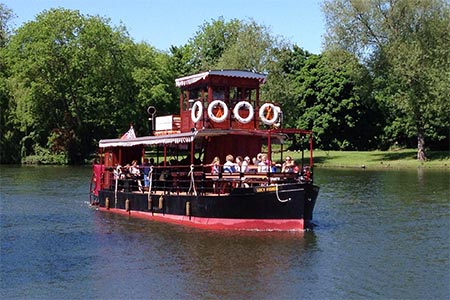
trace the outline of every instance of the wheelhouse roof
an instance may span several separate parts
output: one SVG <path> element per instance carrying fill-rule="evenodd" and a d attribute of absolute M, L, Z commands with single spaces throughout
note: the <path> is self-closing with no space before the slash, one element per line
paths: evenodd
<path fill-rule="evenodd" d="M 179 78 L 175 80 L 177 87 L 182 87 L 190 85 L 195 83 L 201 80 L 205 80 L 209 76 L 213 75 L 215 76 L 232 77 L 239 78 L 256 79 L 261 83 L 259 84 L 264 84 L 266 80 L 266 75 L 250 71 L 236 70 L 211 70 L 204 72 L 200 73 Z"/>

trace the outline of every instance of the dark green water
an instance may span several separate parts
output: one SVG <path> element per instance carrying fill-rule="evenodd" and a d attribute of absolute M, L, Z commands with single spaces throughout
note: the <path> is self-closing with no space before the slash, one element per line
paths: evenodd
<path fill-rule="evenodd" d="M 314 218 L 317 226 L 313 232 L 297 233 L 244 232 L 222 232 L 206 231 L 112 215 L 89 208 L 87 195 L 91 170 L 84 167 L 0 167 L 0 232 L 1 238 L 0 299 L 367 299 L 450 299 L 450 174 L 449 170 L 434 171 L 428 170 L 390 171 L 336 170 L 316 169 L 316 183 L 321 187 Z"/>

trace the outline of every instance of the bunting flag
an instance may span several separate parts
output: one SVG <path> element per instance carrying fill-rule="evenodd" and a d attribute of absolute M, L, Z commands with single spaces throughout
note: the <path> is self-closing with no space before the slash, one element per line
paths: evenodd
<path fill-rule="evenodd" d="M 132 125 L 130 125 L 130 129 L 119 139 L 125 140 L 132 139 L 136 138 L 135 132 Z"/>

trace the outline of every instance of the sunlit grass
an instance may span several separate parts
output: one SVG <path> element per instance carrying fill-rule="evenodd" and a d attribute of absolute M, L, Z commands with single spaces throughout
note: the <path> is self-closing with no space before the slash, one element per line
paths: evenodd
<path fill-rule="evenodd" d="M 404 150 L 390 151 L 332 151 L 314 150 L 314 165 L 317 167 L 338 167 L 361 168 L 417 168 L 421 167 L 426 168 L 450 168 L 450 153 L 447 151 L 431 151 L 427 152 L 427 160 L 423 162 L 418 161 L 416 157 L 417 153 L 416 149 L 402 149 Z M 298 162 L 301 158 L 301 152 L 287 151 L 286 154 L 293 156 Z M 305 152 L 305 157 L 309 157 L 309 152 Z"/>

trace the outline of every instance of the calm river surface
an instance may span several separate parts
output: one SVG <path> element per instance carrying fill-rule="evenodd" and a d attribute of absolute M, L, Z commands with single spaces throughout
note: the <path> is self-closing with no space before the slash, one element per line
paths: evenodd
<path fill-rule="evenodd" d="M 303 233 L 229 232 L 206 231 L 103 213 L 89 207 L 87 194 L 91 172 L 89 167 L 20 167 L 0 166 L 0 232 L 1 238 L 0 299 L 366 299 L 450 299 L 450 293 L 450 170 L 417 170 L 399 171 L 341 170 L 316 169 L 316 181 L 321 188 L 314 217 L 317 227 L 312 231 Z"/>

